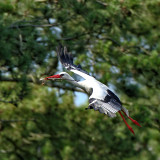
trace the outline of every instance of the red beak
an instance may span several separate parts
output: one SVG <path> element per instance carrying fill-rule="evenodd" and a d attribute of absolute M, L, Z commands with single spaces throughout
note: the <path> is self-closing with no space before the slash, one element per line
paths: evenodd
<path fill-rule="evenodd" d="M 57 75 L 50 76 L 45 78 L 45 80 L 53 79 L 57 79 L 62 77 L 61 76 L 57 74 Z"/>

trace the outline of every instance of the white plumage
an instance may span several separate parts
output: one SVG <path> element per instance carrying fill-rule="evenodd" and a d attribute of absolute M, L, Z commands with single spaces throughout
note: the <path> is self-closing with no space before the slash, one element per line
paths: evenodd
<path fill-rule="evenodd" d="M 68 73 L 64 72 L 59 73 L 59 74 L 44 78 L 47 80 L 58 79 L 63 79 L 67 81 L 75 86 L 80 88 L 84 90 L 89 96 L 89 105 L 87 109 L 92 109 L 97 110 L 101 113 L 103 113 L 109 116 L 110 117 L 116 117 L 116 113 L 119 112 L 125 123 L 132 133 L 134 134 L 134 132 L 133 130 L 128 124 L 122 115 L 120 111 L 121 111 L 134 123 L 139 126 L 141 125 L 138 122 L 134 120 L 130 117 L 129 116 L 128 110 L 123 106 L 119 98 L 105 85 L 97 80 L 93 77 L 89 75 L 86 71 L 82 70 L 81 66 L 79 65 L 77 66 L 73 64 L 73 59 L 71 54 L 67 52 L 67 50 L 65 46 L 64 48 L 60 46 L 57 50 L 57 52 L 59 59 L 64 67 L 68 70 L 80 76 L 85 80 L 81 81 L 77 81 L 72 78 Z"/>

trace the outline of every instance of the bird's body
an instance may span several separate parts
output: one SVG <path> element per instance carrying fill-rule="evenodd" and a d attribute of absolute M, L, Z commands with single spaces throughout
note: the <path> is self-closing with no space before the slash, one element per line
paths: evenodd
<path fill-rule="evenodd" d="M 92 109 L 101 111 L 99 112 L 101 113 L 108 114 L 109 117 L 115 117 L 116 115 L 115 113 L 123 108 L 120 101 L 118 97 L 105 85 L 95 79 L 96 78 L 89 76 L 91 77 L 86 77 L 88 78 L 82 81 L 76 82 L 78 81 L 69 80 L 67 81 L 74 85 L 84 90 L 89 96 L 89 101 L 90 103 L 88 108 L 86 109 Z M 126 110 L 125 110 L 127 115 L 128 115 L 128 111 Z"/>
<path fill-rule="evenodd" d="M 136 121 L 134 120 L 130 117 L 129 116 L 128 110 L 124 107 L 123 107 L 121 102 L 119 98 L 105 85 L 97 80 L 93 77 L 89 75 L 86 71 L 82 70 L 81 66 L 79 65 L 77 66 L 73 64 L 73 59 L 70 53 L 68 53 L 66 47 L 62 48 L 63 47 L 59 47 L 57 51 L 57 52 L 59 59 L 65 68 L 70 71 L 82 77 L 85 80 L 79 81 L 77 81 L 72 78 L 68 73 L 64 72 L 62 72 L 57 75 L 55 75 L 48 77 L 44 78 L 47 80 L 51 79 L 63 79 L 67 81 L 75 86 L 80 88 L 84 90 L 89 96 L 89 105 L 87 109 L 92 109 L 97 110 L 101 113 L 103 113 L 109 116 L 110 117 L 115 117 L 117 112 L 119 112 L 120 115 L 123 119 L 125 123 L 132 133 L 134 134 L 134 132 L 133 130 L 128 124 L 124 118 L 120 111 L 121 111 L 134 123 L 139 126 L 141 125 Z"/>

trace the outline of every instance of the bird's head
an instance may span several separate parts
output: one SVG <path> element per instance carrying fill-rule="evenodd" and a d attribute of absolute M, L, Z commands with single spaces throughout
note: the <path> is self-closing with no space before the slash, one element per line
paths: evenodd
<path fill-rule="evenodd" d="M 69 74 L 65 72 L 61 72 L 61 73 L 47 77 L 46 76 L 45 80 L 56 80 L 60 79 L 63 80 L 61 79 L 68 80 L 74 80 Z"/>

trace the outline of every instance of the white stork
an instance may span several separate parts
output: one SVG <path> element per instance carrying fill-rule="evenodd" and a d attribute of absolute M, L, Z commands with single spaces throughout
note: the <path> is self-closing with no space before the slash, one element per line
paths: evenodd
<path fill-rule="evenodd" d="M 60 46 L 57 50 L 58 57 L 63 66 L 68 70 L 82 77 L 85 80 L 79 81 L 77 81 L 72 78 L 68 73 L 64 72 L 58 73 L 60 74 L 50 76 L 45 78 L 45 80 L 51 80 L 60 79 L 65 80 L 77 87 L 78 87 L 84 90 L 89 96 L 89 105 L 87 109 L 92 109 L 97 110 L 101 113 L 103 113 L 109 116 L 110 117 L 116 117 L 116 112 L 118 112 L 129 129 L 133 134 L 135 134 L 134 133 L 133 129 L 129 126 L 122 114 L 121 111 L 128 117 L 132 122 L 141 127 L 141 125 L 135 120 L 134 120 L 130 117 L 129 117 L 129 113 L 127 109 L 126 108 L 122 106 L 122 104 L 120 100 L 108 87 L 97 80 L 93 77 L 89 75 L 86 71 L 82 70 L 81 66 L 73 64 L 73 59 L 71 54 L 67 52 L 67 48 L 65 47 Z"/>

